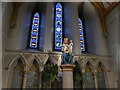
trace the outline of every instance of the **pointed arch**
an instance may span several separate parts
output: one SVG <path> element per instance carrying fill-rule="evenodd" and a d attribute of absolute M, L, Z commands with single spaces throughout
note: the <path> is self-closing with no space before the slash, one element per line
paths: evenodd
<path fill-rule="evenodd" d="M 90 68 L 93 73 L 93 62 L 89 57 L 89 59 L 85 61 L 85 69 L 88 64 Z"/>
<path fill-rule="evenodd" d="M 19 59 L 17 63 L 17 64 L 13 70 L 11 82 L 11 86 L 9 87 L 14 88 L 22 88 L 23 82 L 23 64 L 21 60 Z"/>
<path fill-rule="evenodd" d="M 41 65 L 42 65 L 42 61 L 41 63 L 39 57 L 36 56 L 38 55 L 33 55 L 29 61 L 27 63 L 27 70 L 29 70 L 33 64 L 33 62 L 36 62 L 38 66 L 39 70 Z"/>
<path fill-rule="evenodd" d="M 7 70 L 12 69 L 15 67 L 19 59 L 22 61 L 24 68 L 25 70 L 25 66 L 27 62 L 27 61 L 24 57 L 24 56 L 20 54 L 21 55 L 18 55 L 11 60 L 6 68 Z"/>
<path fill-rule="evenodd" d="M 97 75 L 98 83 L 98 88 L 106 88 L 104 75 L 104 71 L 102 67 L 103 67 L 101 62 L 99 62 L 98 69 L 98 77 Z"/>
<path fill-rule="evenodd" d="M 95 88 L 94 80 L 94 76 L 90 67 L 90 63 L 88 62 L 87 61 L 85 72 L 85 79 L 84 77 L 85 81 L 85 88 Z"/>
<path fill-rule="evenodd" d="M 63 27 L 62 22 L 63 22 L 62 19 L 63 15 L 62 14 L 62 5 L 59 3 L 57 3 L 55 9 L 55 48 L 54 46 L 55 50 L 61 50 L 62 40 L 63 34 L 63 32 L 62 25 Z"/>
<path fill-rule="evenodd" d="M 39 25 L 40 17 L 38 12 L 37 11 L 34 15 L 33 19 L 31 32 L 30 43 L 29 47 L 32 48 L 37 48 L 38 44 L 38 37 Z"/>
<path fill-rule="evenodd" d="M 82 20 L 79 18 L 78 17 L 79 23 L 79 27 L 80 39 L 81 47 L 81 51 L 85 51 L 85 47 L 84 38 L 83 25 Z"/>

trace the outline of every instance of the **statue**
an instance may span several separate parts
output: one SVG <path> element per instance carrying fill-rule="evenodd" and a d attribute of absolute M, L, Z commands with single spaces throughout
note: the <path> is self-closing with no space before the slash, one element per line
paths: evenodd
<path fill-rule="evenodd" d="M 72 64 L 73 62 L 72 50 L 73 46 L 72 40 L 70 40 L 70 44 L 68 46 L 68 38 L 64 38 L 64 41 L 62 47 L 62 64 Z"/>

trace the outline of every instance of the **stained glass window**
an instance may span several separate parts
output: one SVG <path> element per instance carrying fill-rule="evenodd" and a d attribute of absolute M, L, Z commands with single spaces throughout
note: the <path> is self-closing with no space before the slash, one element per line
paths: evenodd
<path fill-rule="evenodd" d="M 95 87 L 94 82 L 94 77 L 92 72 L 91 71 L 90 67 L 89 66 L 89 62 L 86 67 L 86 68 L 85 72 L 86 70 L 85 74 L 85 88 L 94 88 Z"/>
<path fill-rule="evenodd" d="M 30 69 L 27 76 L 27 82 L 26 87 L 29 88 L 39 88 L 39 71 L 37 66 L 35 65 L 37 64 L 33 64 Z"/>
<path fill-rule="evenodd" d="M 83 27 L 82 22 L 80 18 L 78 18 L 79 20 L 79 27 L 80 39 L 81 47 L 81 51 L 85 51 L 85 49 L 84 38 Z"/>
<path fill-rule="evenodd" d="M 56 14 L 55 23 L 55 49 L 61 50 L 62 40 L 62 5 L 59 3 L 57 3 L 56 7 L 56 11 L 55 16 Z"/>
<path fill-rule="evenodd" d="M 98 81 L 98 88 L 106 88 L 104 76 L 104 72 L 101 67 L 101 64 L 99 64 L 98 71 L 98 77 L 97 75 Z"/>
<path fill-rule="evenodd" d="M 23 80 L 23 70 L 22 63 L 23 62 L 19 61 L 15 68 L 14 67 L 12 78 L 11 84 L 11 88 L 22 88 Z"/>
<path fill-rule="evenodd" d="M 31 32 L 30 43 L 30 47 L 33 48 L 37 48 L 38 36 L 39 24 L 39 20 L 40 18 L 38 13 L 35 13 L 34 17 L 33 18 L 32 28 Z"/>

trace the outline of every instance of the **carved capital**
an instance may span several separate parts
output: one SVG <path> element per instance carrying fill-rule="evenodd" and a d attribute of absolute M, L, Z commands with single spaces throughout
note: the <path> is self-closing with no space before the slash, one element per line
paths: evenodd
<path fill-rule="evenodd" d="M 40 69 L 39 73 L 42 74 L 43 70 L 41 71 Z"/>
<path fill-rule="evenodd" d="M 24 75 L 28 74 L 28 71 L 26 70 L 24 70 Z"/>
<path fill-rule="evenodd" d="M 85 72 L 82 72 L 82 76 L 85 76 Z"/>
<path fill-rule="evenodd" d="M 97 76 L 98 72 L 93 72 L 95 78 Z"/>
<path fill-rule="evenodd" d="M 9 70 L 11 68 L 8 66 L 4 69 Z"/>

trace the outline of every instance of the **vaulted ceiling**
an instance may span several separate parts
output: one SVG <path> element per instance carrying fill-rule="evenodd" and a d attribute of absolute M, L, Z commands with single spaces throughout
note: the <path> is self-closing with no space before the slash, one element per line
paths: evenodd
<path fill-rule="evenodd" d="M 119 4 L 120 4 L 120 2 L 118 2 L 116 1 L 115 3 L 115 0 L 112 2 L 107 1 L 109 0 L 101 0 L 103 1 L 99 0 L 97 0 L 95 1 L 97 2 L 93 2 L 96 0 L 88 0 L 93 4 L 93 5 L 96 9 L 100 17 L 101 22 L 102 26 L 102 28 L 103 32 L 107 32 L 107 29 L 105 19 L 108 14 Z"/>

